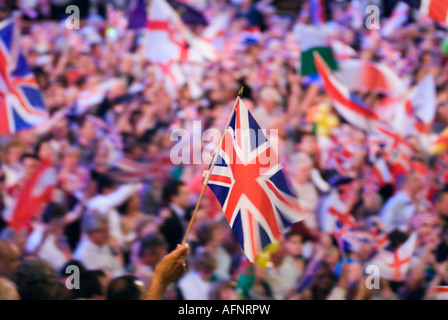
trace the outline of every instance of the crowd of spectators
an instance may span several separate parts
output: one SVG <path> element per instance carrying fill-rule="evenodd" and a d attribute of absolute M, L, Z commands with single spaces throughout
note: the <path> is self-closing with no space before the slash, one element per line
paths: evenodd
<path fill-rule="evenodd" d="M 300 28 L 312 22 L 306 1 L 294 15 L 280 15 L 273 4 L 243 1 L 190 1 L 210 19 L 220 12 L 228 12 L 232 18 L 224 36 L 224 54 L 221 60 L 207 64 L 201 86 L 203 91 L 199 97 L 193 97 L 188 86 L 178 88 L 175 96 L 170 94 L 157 74 L 155 65 L 145 58 L 144 29 L 112 33 L 107 29 L 106 10 L 87 11 L 79 29 L 67 29 L 64 21 L 36 9 L 37 16 L 23 9 L 21 47 L 37 79 L 51 120 L 40 126 L 1 137 L 0 206 L 0 299 L 143 299 L 159 262 L 181 242 L 202 186 L 201 180 L 206 164 L 173 164 L 169 154 L 178 141 L 170 138 L 173 130 L 183 128 L 191 130 L 193 121 L 200 121 L 202 131 L 211 128 L 223 130 L 239 88 L 245 86 L 243 100 L 263 129 L 276 129 L 279 158 L 302 207 L 311 212 L 310 216 L 287 231 L 282 239 L 254 264 L 248 262 L 213 194 L 206 190 L 187 239 L 190 246 L 186 274 L 167 288 L 164 299 L 188 299 L 433 299 L 431 288 L 448 282 L 448 201 L 446 153 L 433 156 L 418 136 L 406 136 L 411 155 L 425 170 L 414 170 L 381 186 L 373 186 L 365 181 L 369 151 L 365 132 L 345 122 L 335 111 L 322 83 L 300 74 Z M 412 17 L 390 37 L 382 37 L 379 30 L 353 27 L 349 1 L 333 1 L 325 27 L 331 38 L 352 47 L 356 58 L 385 63 L 412 86 L 429 74 L 433 74 L 437 88 L 437 113 L 434 121 L 427 129 L 427 134 L 439 134 L 448 124 L 448 58 L 441 45 L 447 35 L 445 29 L 430 21 Z M 397 282 L 381 279 L 380 289 L 368 289 L 366 268 L 375 249 L 367 244 L 357 252 L 341 252 L 332 234 L 326 231 L 320 212 L 333 191 L 348 190 L 343 197 L 353 218 L 366 229 L 374 225 L 388 236 L 392 247 L 397 248 L 414 230 L 418 236 L 410 269 L 404 281 Z M 52 198 L 24 230 L 17 232 L 8 226 L 8 213 L 16 196 L 40 161 L 49 161 L 56 170 L 58 182 Z M 339 175 L 322 160 L 313 112 L 325 105 L 342 133 L 354 150 L 346 164 L 346 178 Z M 83 94 L 108 82 L 108 87 L 100 101 L 80 111 Z M 67 289 L 66 282 L 71 281 L 67 266 L 76 266 L 80 271 L 80 289 Z M 377 93 L 361 93 L 371 108 L 380 108 L 381 99 Z M 260 29 L 255 37 L 244 36 L 253 26 Z M 395 55 L 384 54 L 385 44 Z M 197 35 L 204 26 L 194 26 Z"/>

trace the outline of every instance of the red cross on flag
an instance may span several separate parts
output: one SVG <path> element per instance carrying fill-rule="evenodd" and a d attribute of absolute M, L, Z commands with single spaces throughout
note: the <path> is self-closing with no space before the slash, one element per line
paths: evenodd
<path fill-rule="evenodd" d="M 377 253 L 371 261 L 370 264 L 377 265 L 380 271 L 380 277 L 388 280 L 395 281 L 399 282 L 405 280 L 406 275 L 409 270 L 410 266 L 410 262 L 416 245 L 417 234 L 413 233 L 398 249 L 393 252 L 386 250 L 382 250 Z"/>

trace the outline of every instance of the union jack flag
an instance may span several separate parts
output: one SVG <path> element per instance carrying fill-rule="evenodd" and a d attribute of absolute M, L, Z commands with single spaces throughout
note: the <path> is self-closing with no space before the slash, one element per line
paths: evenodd
<path fill-rule="evenodd" d="M 17 131 L 30 128 L 41 123 L 48 118 L 48 114 L 46 110 L 35 78 L 29 67 L 21 50 L 19 41 L 20 32 L 16 17 L 12 17 L 0 22 L 0 136 L 17 132 Z"/>
<path fill-rule="evenodd" d="M 237 105 L 224 136 L 222 146 L 215 155 L 216 163 L 211 170 L 209 178 L 206 182 L 217 198 L 221 205 L 226 217 L 249 261 L 254 262 L 259 253 L 268 245 L 277 241 L 282 235 L 284 229 L 291 225 L 304 219 L 309 213 L 301 210 L 296 197 L 291 191 L 276 154 L 265 135 L 242 101 L 238 98 Z"/>

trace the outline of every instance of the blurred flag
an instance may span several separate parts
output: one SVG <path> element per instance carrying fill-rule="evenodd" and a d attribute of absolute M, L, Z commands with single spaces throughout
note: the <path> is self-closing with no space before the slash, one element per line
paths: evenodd
<path fill-rule="evenodd" d="M 11 209 L 10 219 L 7 223 L 17 232 L 22 230 L 28 225 L 29 221 L 40 213 L 46 203 L 50 202 L 52 199 L 52 193 L 57 184 L 57 177 L 56 170 L 46 162 L 42 162 L 36 170 L 31 176 L 20 191 L 18 195 L 14 200 L 15 201 Z"/>
<path fill-rule="evenodd" d="M 413 233 L 400 247 L 393 252 L 386 250 L 381 250 L 377 252 L 377 253 L 369 263 L 370 264 L 377 265 L 380 271 L 380 276 L 385 279 L 399 282 L 405 280 L 406 275 L 409 270 L 410 264 L 411 259 L 416 245 L 417 234 Z"/>
<path fill-rule="evenodd" d="M 434 20 L 444 24 L 448 24 L 448 1 L 444 0 L 403 0 L 407 3 L 412 7 L 419 10 L 419 12 L 426 16 L 428 16 Z"/>
<path fill-rule="evenodd" d="M 168 2 L 177 13 L 185 24 L 191 26 L 207 26 L 208 22 L 202 13 L 198 10 L 187 4 L 174 0 L 168 0 Z"/>
<path fill-rule="evenodd" d="M 253 262 L 266 246 L 277 241 L 281 236 L 285 228 L 304 219 L 308 214 L 300 210 L 297 199 L 290 189 L 278 158 L 267 139 L 241 99 L 238 98 L 238 104 L 225 134 L 222 147 L 215 156 L 217 160 L 209 177 L 208 185 L 220 203 L 230 225 L 248 259 Z"/>
<path fill-rule="evenodd" d="M 345 203 L 341 200 L 337 189 L 334 189 L 327 197 L 324 202 L 322 206 L 322 210 L 320 216 L 320 223 L 322 231 L 332 234 L 336 231 L 336 227 L 340 228 L 339 232 L 343 229 L 341 225 L 337 226 L 338 221 L 342 224 L 346 226 L 346 228 L 353 228 L 357 226 L 356 220 L 354 218 L 350 213 Z"/>
<path fill-rule="evenodd" d="M 345 60 L 354 58 L 358 55 L 356 51 L 350 46 L 341 41 L 337 40 L 332 40 L 331 42 L 331 46 L 334 53 L 334 56 L 336 60 Z"/>
<path fill-rule="evenodd" d="M 312 21 L 312 23 L 316 25 L 320 25 L 326 22 L 325 7 L 325 0 L 310 0 L 310 13 Z"/>
<path fill-rule="evenodd" d="M 409 5 L 403 2 L 398 2 L 396 6 L 394 8 L 392 13 L 390 17 L 382 27 L 380 31 L 383 36 L 386 37 L 390 36 L 392 34 L 408 20 L 408 17 L 410 9 Z"/>
<path fill-rule="evenodd" d="M 300 39 L 299 39 L 301 54 L 301 75 L 312 75 L 317 73 L 315 62 L 313 58 L 313 53 L 318 52 L 330 69 L 335 70 L 338 68 L 327 34 L 321 28 L 313 26 L 304 26 L 300 32 Z"/>
<path fill-rule="evenodd" d="M 318 73 L 322 77 L 326 91 L 333 103 L 333 105 L 337 111 L 346 121 L 362 130 L 371 131 L 373 122 L 379 119 L 376 113 L 366 105 L 364 101 L 354 94 L 345 86 L 341 82 L 332 72 L 324 60 L 317 51 L 314 54 L 314 60 Z"/>
<path fill-rule="evenodd" d="M 0 22 L 0 136 L 14 133 L 20 130 L 31 128 L 45 121 L 48 117 L 40 91 L 34 75 L 29 67 L 23 54 L 20 48 L 20 31 L 17 18 L 13 17 Z"/>
<path fill-rule="evenodd" d="M 219 55 L 217 51 L 212 44 L 204 40 L 192 33 L 180 18 L 174 9 L 170 6 L 166 0 L 151 0 L 147 24 L 146 53 L 147 59 L 158 65 L 158 77 L 164 82 L 167 92 L 173 96 L 176 94 L 176 89 L 186 84 L 188 75 L 182 65 L 186 63 L 195 65 L 203 63 L 207 61 L 214 61 L 218 59 Z"/>
<path fill-rule="evenodd" d="M 379 92 L 394 97 L 403 97 L 407 92 L 407 87 L 394 71 L 386 65 L 369 61 L 353 59 L 341 61 L 338 64 L 338 70 L 334 73 L 342 83 L 350 90 L 355 90 L 363 92 Z"/>
<path fill-rule="evenodd" d="M 145 0 L 131 0 L 130 5 L 129 3 L 128 15 L 128 17 L 129 15 L 127 28 L 130 29 L 138 29 L 145 28 L 147 23 L 146 5 Z"/>

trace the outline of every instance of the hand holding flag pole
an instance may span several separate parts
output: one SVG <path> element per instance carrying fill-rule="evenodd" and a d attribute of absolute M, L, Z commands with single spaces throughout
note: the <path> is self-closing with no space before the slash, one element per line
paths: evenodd
<path fill-rule="evenodd" d="M 211 172 L 212 172 L 217 160 L 219 152 L 222 146 L 224 138 L 234 114 L 240 98 L 242 97 L 244 87 L 242 86 L 238 92 L 237 97 L 234 104 L 228 121 L 221 136 L 218 146 L 213 156 L 211 164 L 208 170 L 204 170 L 204 177 L 203 186 L 198 199 L 190 220 L 188 226 L 181 244 L 183 246 L 186 242 L 187 237 L 191 229 L 196 213 L 199 208 L 202 199 L 208 183 L 210 176 Z"/>

